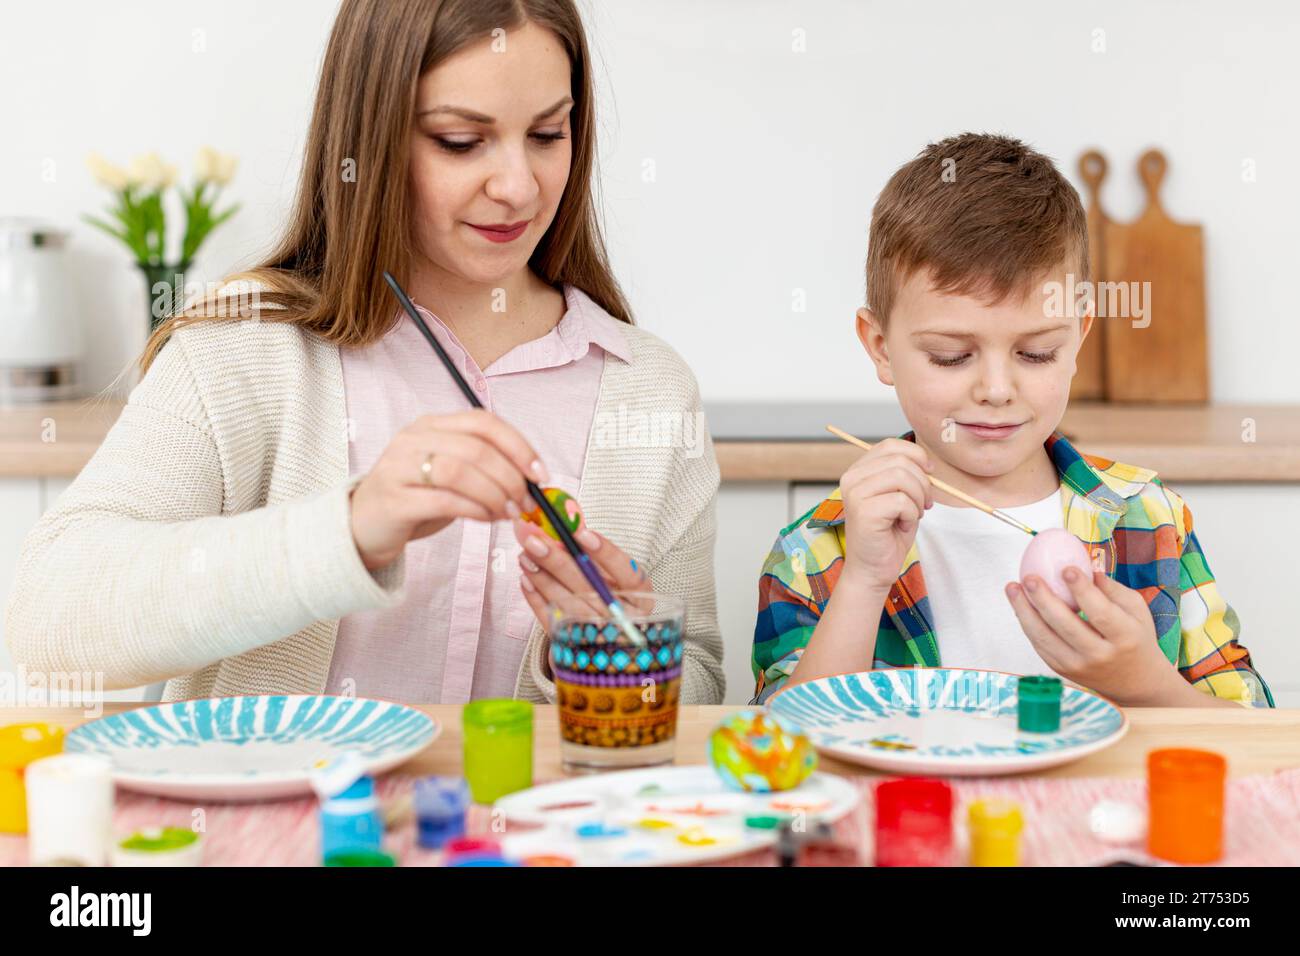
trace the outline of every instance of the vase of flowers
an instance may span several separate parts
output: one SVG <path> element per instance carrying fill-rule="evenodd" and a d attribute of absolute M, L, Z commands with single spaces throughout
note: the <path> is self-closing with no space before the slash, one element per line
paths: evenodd
<path fill-rule="evenodd" d="M 155 153 L 139 156 L 125 170 L 92 153 L 86 162 L 95 179 L 114 193 L 115 204 L 108 210 L 113 222 L 87 215 L 85 221 L 124 242 L 146 280 L 149 308 L 149 328 L 152 332 L 162 320 L 182 307 L 186 274 L 206 237 L 239 210 L 239 203 L 216 212 L 221 190 L 232 180 L 238 159 L 204 146 L 196 156 L 194 184 L 190 189 L 177 185 L 177 169 Z M 164 196 L 175 186 L 185 215 L 185 226 L 178 253 L 169 259 Z"/>

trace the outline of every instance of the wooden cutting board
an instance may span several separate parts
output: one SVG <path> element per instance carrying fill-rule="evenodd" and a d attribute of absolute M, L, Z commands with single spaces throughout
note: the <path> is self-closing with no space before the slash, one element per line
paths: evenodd
<path fill-rule="evenodd" d="M 1106 218 L 1100 203 L 1100 190 L 1107 171 L 1107 163 L 1100 151 L 1090 150 L 1081 155 L 1079 162 L 1079 173 L 1086 187 L 1088 236 L 1091 273 L 1087 278 L 1095 282 L 1102 274 L 1105 262 L 1104 237 Z M 1071 382 L 1070 399 L 1104 400 L 1105 396 L 1105 360 L 1104 343 L 1105 323 L 1095 321 L 1078 354 L 1076 373 Z"/>
<path fill-rule="evenodd" d="M 1152 148 L 1140 157 L 1137 170 L 1146 190 L 1146 209 L 1138 219 L 1127 225 L 1108 220 L 1104 227 L 1104 281 L 1112 285 L 1120 282 L 1122 291 L 1097 290 L 1098 321 L 1104 322 L 1105 384 L 1107 400 L 1131 402 L 1207 402 L 1209 395 L 1202 226 L 1172 221 L 1161 205 L 1158 193 L 1168 165 L 1162 152 Z M 1127 310 L 1123 309 L 1124 291 L 1130 297 Z M 1127 313 L 1102 315 L 1103 308 L 1109 313 L 1121 310 Z"/>

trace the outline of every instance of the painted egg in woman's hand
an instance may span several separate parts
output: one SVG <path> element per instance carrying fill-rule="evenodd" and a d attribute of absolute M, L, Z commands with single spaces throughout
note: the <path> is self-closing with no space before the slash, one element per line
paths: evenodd
<path fill-rule="evenodd" d="M 1061 598 L 1072 610 L 1079 610 L 1078 605 L 1068 585 L 1062 577 L 1062 572 L 1069 567 L 1075 567 L 1090 578 L 1093 571 L 1087 547 L 1080 540 L 1067 530 L 1058 528 L 1040 531 L 1030 542 L 1023 555 L 1020 567 L 1020 578 L 1022 583 L 1031 574 L 1040 577 L 1055 595 Z"/>
<path fill-rule="evenodd" d="M 583 526 L 583 517 L 577 501 L 561 489 L 548 487 L 541 490 L 570 533 L 576 533 Z M 554 529 L 539 506 L 521 515 L 522 519 L 541 528 L 554 539 L 560 540 L 559 532 Z"/>

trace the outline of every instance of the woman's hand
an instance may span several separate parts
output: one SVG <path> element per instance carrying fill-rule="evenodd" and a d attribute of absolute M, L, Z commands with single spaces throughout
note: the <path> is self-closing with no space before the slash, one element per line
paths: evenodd
<path fill-rule="evenodd" d="M 535 525 L 517 519 L 512 522 L 515 535 L 523 549 L 518 559 L 522 570 L 520 584 L 522 592 L 538 621 L 546 626 L 545 608 L 547 604 L 564 602 L 564 606 L 572 606 L 578 602 L 572 595 L 587 595 L 585 602 L 599 619 L 608 615 L 594 594 L 592 587 L 562 544 Z M 647 575 L 628 555 L 606 538 L 584 526 L 574 535 L 612 591 L 653 592 L 653 587 Z"/>
<path fill-rule="evenodd" d="M 368 570 L 384 568 L 399 557 L 408 541 L 434 534 L 458 518 L 492 521 L 512 518 L 531 506 L 524 477 L 545 484 L 548 475 L 534 450 L 515 428 L 486 410 L 477 409 L 455 414 L 421 416 L 396 434 L 369 472 L 351 493 L 351 531 L 360 557 Z M 431 452 L 430 471 L 427 481 L 422 466 Z"/>

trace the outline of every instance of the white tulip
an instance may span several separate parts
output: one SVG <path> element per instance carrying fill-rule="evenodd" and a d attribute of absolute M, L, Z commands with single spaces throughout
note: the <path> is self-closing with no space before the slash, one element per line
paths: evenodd
<path fill-rule="evenodd" d="M 232 154 L 221 156 L 214 177 L 214 181 L 223 186 L 227 185 L 233 179 L 238 163 L 238 158 Z"/>
<path fill-rule="evenodd" d="M 224 155 L 208 145 L 199 151 L 195 161 L 196 175 L 199 182 L 211 182 L 219 186 L 226 186 L 233 177 L 238 160 L 234 155 Z"/>
<path fill-rule="evenodd" d="M 107 161 L 97 153 L 91 153 L 86 160 L 86 164 L 92 175 L 100 184 L 116 191 L 125 189 L 129 181 L 129 176 L 125 170 Z"/>
<path fill-rule="evenodd" d="M 195 174 L 199 184 L 213 180 L 220 158 L 216 150 L 209 146 L 204 146 L 199 151 L 195 159 Z"/>
<path fill-rule="evenodd" d="M 147 189 L 159 189 L 163 187 L 166 174 L 165 166 L 161 158 L 155 151 L 138 157 L 132 160 L 129 171 L 130 181 Z"/>

